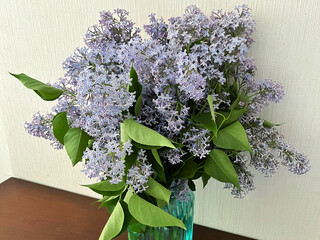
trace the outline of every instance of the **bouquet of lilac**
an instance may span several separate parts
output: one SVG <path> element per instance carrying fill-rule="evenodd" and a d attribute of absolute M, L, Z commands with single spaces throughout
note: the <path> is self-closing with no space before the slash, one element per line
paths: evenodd
<path fill-rule="evenodd" d="M 162 18 L 157 19 L 154 14 L 150 14 L 150 23 L 144 27 L 150 39 L 142 39 L 138 28 L 129 20 L 127 11 L 118 9 L 113 12 L 102 12 L 100 22 L 89 29 L 85 37 L 85 47 L 79 48 L 64 62 L 65 76 L 53 85 L 43 83 L 23 74 L 12 74 L 28 88 L 32 89 L 43 99 L 49 101 L 57 99 L 58 103 L 49 114 L 43 115 L 36 113 L 31 123 L 26 123 L 26 129 L 32 135 L 48 139 L 57 150 L 65 147 L 73 165 L 82 162 L 84 173 L 90 178 L 97 178 L 97 183 L 86 186 L 104 196 L 100 201 L 112 214 L 101 235 L 101 239 L 111 239 L 122 233 L 132 224 L 140 223 L 150 226 L 174 226 L 185 228 L 183 222 L 162 210 L 173 195 L 183 200 L 190 190 L 195 190 L 194 179 L 202 178 L 204 187 L 210 178 L 223 182 L 234 196 L 241 198 L 249 191 L 254 189 L 253 175 L 247 167 L 252 166 L 266 176 L 272 176 L 281 164 L 297 175 L 306 173 L 310 169 L 307 157 L 293 148 L 276 129 L 277 125 L 264 120 L 260 115 L 264 107 L 283 98 L 284 90 L 280 84 L 270 80 L 254 81 L 256 68 L 252 58 L 248 57 L 248 50 L 253 42 L 251 35 L 255 30 L 255 23 L 247 6 L 236 7 L 235 11 L 226 13 L 218 11 L 207 17 L 196 6 L 189 6 L 181 17 L 174 17 L 165 22 Z"/>

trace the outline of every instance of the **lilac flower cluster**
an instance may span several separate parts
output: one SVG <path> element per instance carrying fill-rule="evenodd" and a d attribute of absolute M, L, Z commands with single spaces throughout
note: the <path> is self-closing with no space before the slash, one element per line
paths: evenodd
<path fill-rule="evenodd" d="M 249 117 L 244 117 L 241 120 L 243 124 L 246 129 L 247 134 L 253 153 L 250 161 L 250 165 L 254 166 L 258 170 L 266 176 L 270 176 L 274 175 L 274 174 L 281 164 L 285 166 L 292 172 L 299 175 L 306 173 L 310 168 L 309 160 L 305 155 L 295 150 L 274 127 L 268 127 L 264 126 L 262 118 L 260 119 Z"/>
<path fill-rule="evenodd" d="M 251 82 L 249 86 L 247 83 L 247 88 L 249 88 L 252 95 L 251 103 L 248 108 L 248 110 L 251 114 L 252 115 L 258 116 L 262 113 L 263 108 L 268 106 L 270 102 L 278 103 L 283 97 L 284 96 L 284 92 L 283 87 L 280 83 L 270 80 L 255 82 L 251 80 Z"/>
<path fill-rule="evenodd" d="M 189 132 L 184 133 L 183 144 L 185 144 L 189 152 L 190 152 L 195 156 L 201 158 L 199 159 L 204 158 L 208 155 L 210 151 L 209 149 L 210 143 L 209 138 L 209 130 L 205 129 L 200 129 L 202 130 L 192 127 Z"/>
<path fill-rule="evenodd" d="M 179 149 L 173 149 L 161 152 L 161 156 L 165 159 L 169 161 L 168 162 L 174 165 L 175 164 L 177 164 L 183 162 L 183 160 L 182 158 L 186 153 L 182 151 L 182 150 L 178 148 Z"/>
<path fill-rule="evenodd" d="M 53 114 L 42 115 L 38 112 L 33 115 L 33 117 L 32 122 L 28 123 L 27 121 L 25 124 L 25 128 L 28 133 L 34 136 L 39 137 L 50 140 L 50 144 L 55 148 L 58 149 L 62 149 L 63 145 L 57 141 L 53 134 L 51 123 L 54 116 Z"/>
<path fill-rule="evenodd" d="M 94 139 L 93 145 L 85 150 L 83 157 L 84 172 L 89 178 L 108 179 L 115 184 L 125 180 L 137 194 L 147 189 L 148 178 L 154 176 L 155 170 L 148 160 L 145 150 L 140 149 L 136 160 L 132 167 L 126 171 L 125 156 L 133 153 L 133 147 L 130 141 L 124 143 L 120 141 L 120 123 L 126 119 L 131 118 L 183 146 L 172 150 L 158 149 L 167 175 L 174 174 L 188 160 L 192 159 L 201 171 L 209 152 L 217 147 L 211 141 L 214 137 L 213 133 L 192 120 L 193 115 L 212 111 L 207 102 L 207 96 L 211 95 L 213 100 L 212 107 L 215 115 L 231 111 L 232 105 L 241 97 L 237 107 L 246 110 L 240 121 L 246 132 L 253 153 L 251 155 L 242 151 L 226 151 L 239 177 L 240 191 L 229 183 L 225 184 L 237 198 L 254 189 L 253 176 L 248 170 L 248 166 L 253 166 L 267 176 L 272 176 L 281 164 L 287 166 L 289 170 L 297 174 L 303 174 L 309 170 L 308 159 L 302 154 L 293 149 L 273 127 L 269 128 L 263 125 L 263 121 L 259 116 L 263 108 L 274 102 L 281 100 L 284 94 L 283 87 L 278 83 L 269 80 L 255 82 L 254 77 L 256 69 L 252 58 L 247 56 L 249 49 L 253 42 L 251 35 L 255 30 L 255 23 L 247 6 L 243 5 L 230 12 L 214 11 L 209 18 L 195 6 L 189 6 L 181 17 L 170 18 L 167 22 L 153 14 L 149 16 L 150 24 L 143 26 L 150 39 L 141 39 L 140 32 L 128 18 L 128 11 L 118 9 L 113 12 L 102 12 L 100 22 L 89 29 L 85 37 L 86 46 L 78 49 L 64 62 L 65 76 L 53 86 L 65 90 L 51 113 L 45 116 L 36 114 L 32 122 L 25 125 L 30 134 L 48 139 L 58 148 L 62 148 L 54 137 L 52 131 L 51 120 L 56 113 L 67 111 L 67 117 L 71 127 L 79 127 Z M 137 73 L 139 82 L 142 86 L 141 113 L 135 117 L 129 113 L 136 101 L 135 93 L 127 90 L 132 80 L 129 73 L 132 66 Z M 177 194 L 182 196 L 189 191 L 187 181 L 173 178 L 170 189 L 180 188 Z"/>
<path fill-rule="evenodd" d="M 149 178 L 153 173 L 153 171 L 151 167 L 151 164 L 148 164 L 147 157 L 145 154 L 145 150 L 139 150 L 139 151 L 136 163 L 129 169 L 127 176 L 127 184 L 131 185 L 133 189 L 134 189 L 136 193 L 143 192 L 148 187 L 147 184 Z"/>

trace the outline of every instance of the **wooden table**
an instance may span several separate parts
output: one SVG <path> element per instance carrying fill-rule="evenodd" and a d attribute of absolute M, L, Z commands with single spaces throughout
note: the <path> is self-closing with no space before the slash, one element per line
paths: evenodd
<path fill-rule="evenodd" d="M 92 240 L 97 240 L 104 226 L 109 215 L 105 209 L 98 209 L 98 204 L 92 205 L 96 199 L 33 183 L 14 178 L 11 178 L 0 184 L 0 240 L 7 240 Z M 194 239 L 199 240 L 245 240 L 250 238 L 243 237 L 197 225 L 194 225 Z M 119 240 L 128 240 L 125 233 L 116 239 Z"/>

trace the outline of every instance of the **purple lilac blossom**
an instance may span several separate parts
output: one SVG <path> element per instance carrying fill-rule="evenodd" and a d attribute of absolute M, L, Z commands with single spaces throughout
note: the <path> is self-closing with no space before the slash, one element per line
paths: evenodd
<path fill-rule="evenodd" d="M 147 183 L 149 178 L 153 173 L 153 171 L 151 167 L 153 165 L 149 164 L 148 165 L 147 157 L 145 154 L 145 150 L 140 149 L 142 150 L 139 150 L 137 160 L 135 164 L 129 169 L 127 176 L 127 184 L 130 184 L 135 192 L 138 193 L 145 191 L 147 187 Z"/>
<path fill-rule="evenodd" d="M 52 127 L 51 123 L 54 116 L 55 115 L 51 114 L 42 115 L 38 112 L 33 115 L 33 117 L 32 122 L 28 123 L 27 121 L 25 124 L 25 128 L 28 133 L 34 136 L 39 137 L 50 140 L 50 144 L 56 149 L 62 149 L 63 145 L 59 142 L 56 139 L 53 134 Z"/>
<path fill-rule="evenodd" d="M 186 144 L 187 149 L 195 156 L 201 158 L 199 159 L 204 158 L 208 155 L 210 151 L 209 146 L 210 148 L 209 135 L 209 130 L 205 129 L 199 129 L 192 127 L 189 132 L 184 133 L 183 144 Z"/>
<path fill-rule="evenodd" d="M 250 97 L 240 101 L 239 106 L 248 110 L 240 120 L 246 131 L 253 153 L 235 152 L 230 158 L 239 177 L 240 191 L 230 183 L 225 184 L 236 197 L 242 198 L 247 192 L 254 189 L 253 176 L 248 170 L 248 166 L 252 166 L 267 176 L 272 176 L 281 164 L 287 167 L 293 173 L 302 174 L 308 171 L 310 167 L 306 156 L 298 152 L 274 128 L 266 128 L 259 116 L 263 109 L 271 102 L 277 102 L 283 98 L 284 92 L 280 84 L 270 80 L 262 81 L 253 81 L 256 69 L 253 58 L 247 56 L 249 49 L 253 42 L 251 36 L 255 29 L 255 23 L 247 6 L 243 5 L 230 12 L 213 11 L 210 17 L 205 16 L 196 6 L 189 6 L 181 17 L 170 18 L 167 22 L 153 14 L 149 16 L 150 24 L 143 26 L 150 39 L 141 39 L 139 28 L 134 28 L 134 23 L 128 19 L 128 12 L 120 9 L 101 12 L 100 23 L 89 28 L 84 39 L 85 47 L 76 49 L 71 57 L 67 58 L 63 64 L 65 75 L 53 86 L 65 90 L 52 112 L 44 116 L 36 113 L 31 123 L 26 123 L 26 129 L 30 134 L 50 140 L 52 145 L 59 149 L 63 147 L 53 136 L 51 121 L 57 113 L 67 111 L 67 117 L 71 127 L 79 127 L 95 139 L 92 147 L 85 150 L 83 157 L 84 173 L 90 178 L 101 180 L 109 179 L 111 183 L 117 184 L 125 179 L 136 193 L 143 192 L 147 187 L 147 181 L 154 173 L 143 149 L 139 151 L 138 159 L 126 175 L 124 156 L 133 153 L 131 141 L 120 143 L 120 123 L 130 116 L 129 110 L 135 102 L 135 93 L 127 92 L 127 86 L 131 84 L 129 73 L 132 65 L 136 71 L 142 87 L 141 116 L 134 116 L 135 120 L 149 127 L 170 139 L 186 145 L 181 149 L 159 150 L 164 165 L 168 168 L 182 164 L 188 154 L 203 161 L 211 150 L 216 147 L 209 141 L 213 134 L 208 130 L 198 128 L 189 120 L 192 114 L 211 111 L 206 104 L 208 94 L 213 95 L 213 111 L 229 111 L 235 95 L 230 89 L 237 90 L 236 94 L 243 94 Z M 178 198 L 183 198 L 190 190 L 186 181 L 175 178 L 170 188 Z"/>
<path fill-rule="evenodd" d="M 182 149 L 176 148 L 178 149 L 173 149 L 161 152 L 161 156 L 166 159 L 172 164 L 174 165 L 179 163 L 183 162 L 183 160 L 182 158 L 186 153 L 181 150 Z"/>

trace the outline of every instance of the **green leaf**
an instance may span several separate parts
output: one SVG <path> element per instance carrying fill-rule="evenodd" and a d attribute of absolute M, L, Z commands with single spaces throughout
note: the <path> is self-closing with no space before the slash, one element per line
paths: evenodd
<path fill-rule="evenodd" d="M 99 207 L 99 209 L 103 207 L 106 207 L 110 213 L 111 212 L 114 210 L 114 209 L 119 200 L 119 196 L 109 196 L 109 198 L 102 203 Z"/>
<path fill-rule="evenodd" d="M 111 196 L 105 196 L 95 202 L 94 203 L 100 202 L 104 202 L 108 200 L 110 197 Z"/>
<path fill-rule="evenodd" d="M 189 179 L 188 181 L 188 185 L 191 191 L 196 191 L 196 187 L 193 181 L 194 180 Z"/>
<path fill-rule="evenodd" d="M 134 112 L 136 116 L 139 116 L 141 112 L 141 107 L 142 95 L 140 95 L 136 101 L 134 108 Z"/>
<path fill-rule="evenodd" d="M 125 201 L 128 205 L 130 200 L 130 199 L 133 194 L 132 191 L 128 190 L 126 193 L 125 197 L 124 198 L 124 203 Z"/>
<path fill-rule="evenodd" d="M 133 145 L 132 148 L 133 152 L 129 155 L 126 155 L 125 158 L 125 172 L 127 173 L 128 171 L 133 165 L 136 161 L 137 160 L 138 152 L 139 149 Z"/>
<path fill-rule="evenodd" d="M 125 131 L 129 137 L 139 144 L 150 146 L 155 146 L 164 147 L 175 148 L 175 147 L 168 138 L 167 138 L 163 136 L 157 132 L 137 122 L 132 119 L 126 119 L 124 122 Z"/>
<path fill-rule="evenodd" d="M 104 228 L 99 238 L 99 240 L 110 240 L 117 236 L 121 231 L 123 226 L 124 220 L 124 212 L 122 206 L 120 202 L 118 202 L 113 211 Z"/>
<path fill-rule="evenodd" d="M 137 195 L 132 195 L 129 202 L 129 210 L 132 216 L 139 222 L 145 225 L 153 227 L 175 226 L 180 227 L 186 230 L 185 226 L 181 220 L 174 217 L 168 213 L 152 204 L 141 198 Z"/>
<path fill-rule="evenodd" d="M 176 142 L 172 140 L 171 139 L 171 143 L 177 148 L 181 148 L 185 146 L 184 145 L 180 143 Z"/>
<path fill-rule="evenodd" d="M 139 82 L 138 80 L 138 76 L 134 68 L 132 66 L 130 72 L 130 77 L 132 80 L 131 84 L 128 89 L 129 92 L 135 92 L 136 103 L 135 104 L 133 111 L 131 110 L 131 113 L 135 112 L 133 113 L 137 116 L 141 115 L 140 114 L 141 103 L 142 95 L 142 86 Z"/>
<path fill-rule="evenodd" d="M 154 157 L 159 165 L 160 166 L 163 168 L 163 166 L 159 155 L 157 150 L 156 149 L 152 149 L 151 151 Z"/>
<path fill-rule="evenodd" d="M 207 97 L 207 101 L 209 105 L 212 118 L 212 119 L 215 123 L 215 117 L 213 103 L 214 100 L 212 95 L 208 95 Z"/>
<path fill-rule="evenodd" d="M 43 100 L 50 101 L 54 100 L 60 97 L 60 95 L 64 92 L 60 89 L 58 89 L 50 86 L 41 82 L 26 75 L 22 73 L 21 74 L 17 74 L 9 73 L 16 78 L 26 87 L 35 91 Z"/>
<path fill-rule="evenodd" d="M 67 119 L 67 113 L 65 112 L 60 112 L 54 117 L 52 121 L 53 133 L 56 139 L 62 144 L 64 144 L 64 137 L 67 132 L 68 132 L 69 128 L 68 122 Z"/>
<path fill-rule="evenodd" d="M 94 139 L 92 138 L 91 137 L 88 141 L 88 148 L 92 150 L 93 142 L 94 144 Z"/>
<path fill-rule="evenodd" d="M 203 127 L 213 132 L 215 137 L 216 135 L 217 137 L 217 131 L 218 131 L 216 122 L 214 121 L 213 121 L 211 113 L 201 112 L 203 113 L 201 113 L 197 115 L 192 115 L 192 120 L 193 120 L 200 123 L 202 126 Z"/>
<path fill-rule="evenodd" d="M 217 146 L 221 148 L 227 149 L 242 150 L 246 150 L 252 153 L 252 150 L 248 141 L 247 136 L 245 130 L 241 124 L 241 123 L 237 121 L 219 131 L 217 137 L 213 139 L 213 143 Z"/>
<path fill-rule="evenodd" d="M 152 151 L 147 151 L 148 162 L 152 165 L 152 169 L 155 171 L 156 175 L 156 179 L 161 182 L 166 182 L 166 177 L 164 173 L 164 168 L 162 164 L 160 159 L 158 159 L 158 160 L 156 160 L 155 155 L 150 152 Z M 160 160 L 161 166 L 160 164 L 159 164 L 159 160 Z"/>
<path fill-rule="evenodd" d="M 109 180 L 105 180 L 107 181 L 103 181 L 96 183 L 88 185 L 82 185 L 86 187 L 87 187 L 96 192 L 100 194 L 100 193 L 105 192 L 116 192 L 122 190 L 125 185 L 126 185 L 124 180 L 121 182 L 117 184 L 111 184 Z"/>
<path fill-rule="evenodd" d="M 120 201 L 120 203 L 123 209 L 124 215 L 124 222 L 121 230 L 117 236 L 116 237 L 120 236 L 120 235 L 126 231 L 130 224 L 132 220 L 132 217 L 130 213 L 128 208 L 128 204 L 126 202 L 122 201 Z"/>
<path fill-rule="evenodd" d="M 148 194 L 156 198 L 157 199 L 165 201 L 168 205 L 169 204 L 171 192 L 165 187 L 152 178 L 150 176 L 147 184 L 148 186 L 148 188 L 144 191 Z"/>
<path fill-rule="evenodd" d="M 226 119 L 223 123 L 221 127 L 222 128 L 223 128 L 238 120 L 246 111 L 246 108 L 241 108 L 243 109 L 235 110 L 231 110 L 231 112 L 230 113 L 222 112 L 221 113 L 225 115 Z M 218 123 L 218 120 L 217 121 Z"/>
<path fill-rule="evenodd" d="M 213 149 L 209 154 L 206 160 L 206 162 L 204 168 L 205 172 L 210 176 L 222 182 L 232 183 L 235 186 L 240 190 L 240 184 L 239 186 L 238 176 L 229 158 L 225 152 L 221 150 L 217 149 Z"/>
<path fill-rule="evenodd" d="M 73 166 L 78 163 L 82 159 L 83 153 L 87 147 L 90 136 L 80 128 L 72 128 L 67 131 L 67 132 L 64 137 L 64 143 L 67 153 L 69 156 L 72 162 Z"/>
<path fill-rule="evenodd" d="M 267 128 L 271 128 L 275 126 L 279 126 L 283 124 L 275 124 L 270 122 L 266 120 L 263 121 L 263 126 Z"/>
<path fill-rule="evenodd" d="M 204 37 L 200 39 L 195 41 L 190 44 L 190 49 L 195 45 L 200 44 L 207 39 L 205 38 L 207 37 Z"/>
<path fill-rule="evenodd" d="M 128 141 L 129 139 L 130 141 L 130 137 L 126 134 L 125 129 L 124 123 L 120 123 L 120 132 L 121 142 L 124 143 Z"/>
<path fill-rule="evenodd" d="M 239 105 L 240 99 L 240 95 L 239 95 L 236 100 L 232 103 L 231 107 L 231 111 L 232 110 L 236 109 Z"/>
<path fill-rule="evenodd" d="M 134 141 L 132 141 L 132 144 L 138 148 L 143 149 L 150 150 L 155 149 L 159 149 L 163 147 L 161 146 L 153 146 L 145 145 L 138 143 Z"/>
<path fill-rule="evenodd" d="M 207 184 L 210 178 L 211 178 L 208 174 L 204 173 L 202 176 L 203 187 L 204 189 Z"/>
<path fill-rule="evenodd" d="M 178 178 L 183 179 L 188 179 L 193 177 L 199 168 L 199 167 L 194 161 L 190 160 L 186 162 L 185 162 L 181 169 L 180 170 L 177 176 Z"/>

